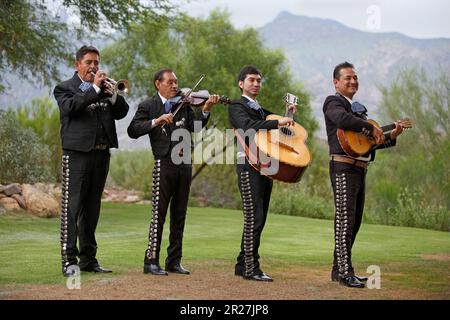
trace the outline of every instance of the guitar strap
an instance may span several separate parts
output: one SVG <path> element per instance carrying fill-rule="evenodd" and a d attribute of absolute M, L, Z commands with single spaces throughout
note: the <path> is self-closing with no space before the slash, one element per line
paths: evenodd
<path fill-rule="evenodd" d="M 247 145 L 242 137 L 235 128 L 234 130 L 233 128 L 234 133 L 237 138 L 237 139 L 243 148 L 246 156 L 249 162 L 259 167 L 258 159 L 257 155 L 252 152 L 252 151 Z"/>

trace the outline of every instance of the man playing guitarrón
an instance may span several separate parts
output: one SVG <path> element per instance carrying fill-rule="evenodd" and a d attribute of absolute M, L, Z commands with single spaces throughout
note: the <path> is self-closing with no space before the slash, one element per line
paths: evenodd
<path fill-rule="evenodd" d="M 244 225 L 241 243 L 241 247 L 235 267 L 235 275 L 240 276 L 247 280 L 264 281 L 273 281 L 273 279 L 262 271 L 260 267 L 258 250 L 260 243 L 260 238 L 266 221 L 272 189 L 272 180 L 259 172 L 250 165 L 247 159 L 241 165 L 239 158 L 246 156 L 238 154 L 237 174 L 238 180 L 238 186 L 241 194 L 244 217 Z M 278 120 L 266 120 L 267 115 L 271 114 L 271 112 L 261 107 L 257 102 L 256 98 L 261 88 L 262 75 L 259 70 L 252 66 L 246 66 L 240 70 L 238 77 L 238 85 L 243 95 L 240 100 L 233 101 L 229 108 L 229 119 L 234 129 L 243 131 L 252 130 L 256 131 L 276 129 L 283 126 L 294 124 L 294 120 L 288 117 L 284 117 Z M 297 109 L 292 106 L 293 112 Z M 251 137 L 248 141 L 252 141 Z"/>

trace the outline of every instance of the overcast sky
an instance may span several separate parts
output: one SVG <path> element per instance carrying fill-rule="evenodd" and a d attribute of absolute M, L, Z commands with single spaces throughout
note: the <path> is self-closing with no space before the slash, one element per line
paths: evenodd
<path fill-rule="evenodd" d="M 378 32 L 399 32 L 414 38 L 432 38 L 441 37 L 450 38 L 450 1 L 445 0 L 311 0 L 190 0 L 191 2 L 181 7 L 190 15 L 197 17 L 206 17 L 213 8 L 226 8 L 231 14 L 231 21 L 236 27 L 241 28 L 245 26 L 260 27 L 274 19 L 280 11 L 288 11 L 296 15 L 303 15 L 311 17 L 328 18 L 338 21 L 346 25 L 363 31 Z"/>

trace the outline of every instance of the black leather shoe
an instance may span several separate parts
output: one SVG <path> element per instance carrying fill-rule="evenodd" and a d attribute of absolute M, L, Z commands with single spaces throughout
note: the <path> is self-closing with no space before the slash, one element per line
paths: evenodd
<path fill-rule="evenodd" d="M 249 276 L 245 276 L 244 274 L 243 278 L 247 280 L 262 281 L 269 282 L 273 282 L 273 279 L 269 276 L 263 272 L 255 274 Z"/>
<path fill-rule="evenodd" d="M 337 273 L 332 272 L 331 275 L 331 280 L 334 282 L 338 282 L 339 280 L 339 274 Z M 366 277 L 362 277 L 354 275 L 354 277 L 360 281 L 361 282 L 367 282 L 368 280 L 368 278 Z"/>
<path fill-rule="evenodd" d="M 110 269 L 99 266 L 98 266 L 94 268 L 93 268 L 91 272 L 100 273 L 110 273 L 114 272 Z"/>
<path fill-rule="evenodd" d="M 163 275 L 167 276 L 169 274 L 158 265 L 160 264 L 144 264 L 144 270 L 143 268 L 144 274 Z"/>
<path fill-rule="evenodd" d="M 242 276 L 240 277 L 244 276 L 245 272 L 245 269 L 243 268 L 235 268 L 235 273 L 234 271 L 235 276 Z M 258 274 L 263 273 L 259 268 L 253 270 L 253 274 Z"/>
<path fill-rule="evenodd" d="M 357 279 L 361 282 L 367 282 L 368 281 L 368 277 L 364 277 L 356 276 L 355 274 L 355 278 Z"/>
<path fill-rule="evenodd" d="M 86 272 L 103 273 L 110 273 L 113 271 L 110 269 L 104 268 L 100 266 L 94 266 L 96 267 L 83 268 L 80 270 Z"/>
<path fill-rule="evenodd" d="M 189 270 L 186 269 L 179 263 L 172 266 L 168 266 L 167 264 L 165 270 L 169 272 L 175 273 L 188 275 L 190 274 Z"/>
<path fill-rule="evenodd" d="M 365 284 L 357 279 L 355 276 L 348 276 L 344 278 L 340 278 L 339 283 L 342 285 L 352 288 L 364 288 L 365 286 Z"/>

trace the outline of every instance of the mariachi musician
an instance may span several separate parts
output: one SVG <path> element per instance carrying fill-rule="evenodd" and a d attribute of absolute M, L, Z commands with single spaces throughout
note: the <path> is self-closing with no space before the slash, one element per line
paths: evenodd
<path fill-rule="evenodd" d="M 122 95 L 127 92 L 119 92 L 115 86 L 117 82 L 107 77 L 105 72 L 99 69 L 100 53 L 94 46 L 82 46 L 76 53 L 75 65 L 76 71 L 72 78 L 57 85 L 54 90 L 54 95 L 60 111 L 61 135 L 63 153 L 62 160 L 61 231 L 62 274 L 69 277 L 80 269 L 87 272 L 108 273 L 113 270 L 100 266 L 96 258 L 97 248 L 95 233 L 100 213 L 101 199 L 109 168 L 110 156 L 110 148 L 118 148 L 115 120 L 123 119 L 129 110 L 129 106 Z M 79 251 L 76 245 L 79 237 Z M 76 257 L 79 256 L 79 264 Z"/>
<path fill-rule="evenodd" d="M 260 239 L 265 223 L 268 211 L 272 188 L 272 180 L 266 176 L 263 175 L 250 165 L 243 152 L 237 154 L 237 171 L 238 185 L 241 195 L 244 219 L 244 224 L 240 250 L 235 267 L 235 275 L 240 276 L 247 280 L 264 281 L 273 281 L 272 278 L 261 270 L 259 260 L 260 256 L 258 251 L 260 243 Z M 238 85 L 242 93 L 241 99 L 232 102 L 229 108 L 229 118 L 231 123 L 234 128 L 243 130 L 244 132 L 250 129 L 257 131 L 261 129 L 276 129 L 283 126 L 294 124 L 293 118 L 285 117 L 275 120 L 266 120 L 266 116 L 272 113 L 259 105 L 256 98 L 260 91 L 261 87 L 262 75 L 260 71 L 253 66 L 245 66 L 240 71 L 237 79 Z M 291 105 L 292 111 L 296 111 L 295 105 Z M 249 137 L 249 141 L 253 141 L 252 137 Z"/>
<path fill-rule="evenodd" d="M 212 95 L 205 99 L 201 114 L 197 117 L 192 109 L 189 102 L 183 97 L 178 89 L 178 81 L 176 75 L 171 69 L 166 68 L 160 70 L 155 73 L 153 82 L 157 92 L 154 96 L 147 99 L 139 105 L 135 115 L 128 128 L 128 135 L 136 140 L 140 136 L 149 135 L 151 146 L 155 161 L 153 170 L 152 199 L 152 215 L 148 239 L 148 246 L 145 252 L 143 273 L 155 275 L 166 275 L 170 272 L 188 275 L 190 272 L 181 265 L 182 251 L 182 242 L 191 181 L 192 171 L 191 151 L 190 147 L 180 148 L 181 141 L 172 141 L 175 130 L 182 128 L 190 132 L 194 132 L 194 121 L 201 121 L 201 127 L 205 126 L 208 121 L 211 109 L 219 100 L 219 96 Z M 169 245 L 167 249 L 167 257 L 165 261 L 165 270 L 161 268 L 159 261 L 159 255 L 164 223 L 169 205 L 170 203 L 170 226 Z"/>
<path fill-rule="evenodd" d="M 365 136 L 373 138 L 377 145 L 376 149 L 387 148 L 395 145 L 397 136 L 403 132 L 403 127 L 397 123 L 392 131 L 385 133 L 379 128 L 367 121 L 367 111 L 365 107 L 356 101 L 352 100 L 358 89 L 358 78 L 354 67 L 351 63 L 345 62 L 336 66 L 333 73 L 333 81 L 337 94 L 326 97 L 323 108 L 328 139 L 330 158 L 330 177 L 333 190 L 336 210 L 335 215 L 335 225 L 334 229 L 335 235 L 334 256 L 331 274 L 331 280 L 351 288 L 364 288 L 367 277 L 356 276 L 352 264 L 352 247 L 361 224 L 364 206 L 365 194 L 365 179 L 369 161 L 373 161 L 375 154 L 375 150 L 357 157 L 348 156 L 340 144 L 337 135 L 338 130 L 348 130 L 360 133 Z"/>

